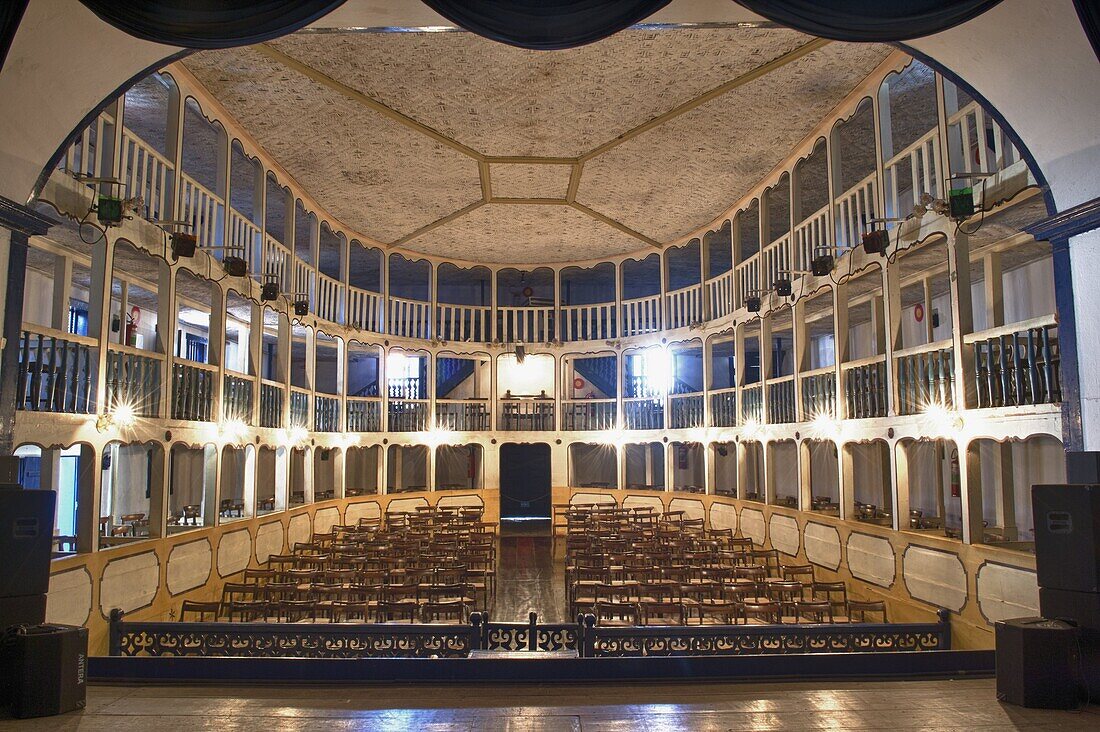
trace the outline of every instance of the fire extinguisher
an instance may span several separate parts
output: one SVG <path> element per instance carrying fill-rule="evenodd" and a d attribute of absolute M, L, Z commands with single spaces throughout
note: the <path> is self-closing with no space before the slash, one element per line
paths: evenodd
<path fill-rule="evenodd" d="M 958 449 L 953 449 L 951 453 L 950 468 L 950 492 L 952 497 L 957 498 L 961 497 L 961 488 L 960 469 L 958 453 Z"/>
<path fill-rule="evenodd" d="M 135 305 L 127 316 L 127 322 L 125 332 L 125 342 L 127 346 L 136 347 L 137 328 L 140 321 L 141 313 L 140 309 Z"/>

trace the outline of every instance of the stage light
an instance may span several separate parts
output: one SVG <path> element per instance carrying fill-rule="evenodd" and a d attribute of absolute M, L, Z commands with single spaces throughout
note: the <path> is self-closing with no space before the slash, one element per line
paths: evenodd
<path fill-rule="evenodd" d="M 96 418 L 96 429 L 102 432 L 112 427 L 120 429 L 126 429 L 131 428 L 137 423 L 137 413 L 133 405 L 128 403 L 119 403 L 109 411 Z"/>
<path fill-rule="evenodd" d="M 222 261 L 223 268 L 229 276 L 238 277 L 246 277 L 248 274 L 248 266 L 246 260 L 238 256 L 229 255 L 224 257 Z"/>
<path fill-rule="evenodd" d="M 760 313 L 762 305 L 761 297 L 754 295 L 746 297 L 745 302 L 747 311 L 751 313 Z"/>

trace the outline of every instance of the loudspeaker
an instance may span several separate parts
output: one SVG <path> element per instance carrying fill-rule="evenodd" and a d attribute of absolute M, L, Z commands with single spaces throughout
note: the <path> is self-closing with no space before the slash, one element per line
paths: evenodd
<path fill-rule="evenodd" d="M 46 593 L 9 597 L 0 597 L 0 633 L 11 626 L 18 625 L 37 625 L 45 622 L 46 600 Z"/>
<path fill-rule="evenodd" d="M 1100 629 L 1100 593 L 1090 592 L 1077 592 L 1045 587 L 1041 587 L 1039 592 L 1040 600 L 1040 611 L 1043 617 L 1069 621 L 1082 628 Z"/>
<path fill-rule="evenodd" d="M 48 589 L 56 493 L 49 490 L 23 490 L 19 485 L 2 485 L 0 489 L 0 555 L 3 559 L 4 569 L 0 573 L 0 598 L 44 594 Z"/>
<path fill-rule="evenodd" d="M 1037 576 L 1039 587 L 1078 592 L 1096 592 L 1100 590 L 1100 485 L 1035 485 L 1032 490 Z"/>
<path fill-rule="evenodd" d="M 1064 622 L 1039 618 L 1022 618 L 995 623 L 997 699 L 1018 705 L 1035 708 L 1066 709 L 1076 708 L 1079 700 L 1078 660 L 1078 629 Z"/>
<path fill-rule="evenodd" d="M 85 707 L 88 633 L 86 628 L 61 625 L 40 625 L 21 629 L 8 638 L 3 657 L 12 716 L 19 718 L 50 716 Z"/>

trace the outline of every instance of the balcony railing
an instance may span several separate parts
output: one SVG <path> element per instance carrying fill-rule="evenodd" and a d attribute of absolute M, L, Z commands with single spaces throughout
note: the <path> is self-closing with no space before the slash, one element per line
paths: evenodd
<path fill-rule="evenodd" d="M 436 333 L 438 338 L 445 341 L 464 342 L 484 342 L 492 340 L 490 325 L 491 307 L 440 303 L 437 305 L 436 324 Z"/>
<path fill-rule="evenodd" d="M 431 304 L 427 302 L 390 296 L 387 301 L 388 332 L 393 335 L 406 338 L 429 339 L 429 324 Z"/>
<path fill-rule="evenodd" d="M 924 193 L 937 198 L 943 197 L 942 192 L 944 176 L 941 170 L 939 142 L 939 128 L 935 127 L 889 160 L 883 166 L 885 213 L 887 217 L 907 217 Z"/>
<path fill-rule="evenodd" d="M 253 383 L 251 379 L 226 373 L 224 378 L 223 393 L 223 414 L 225 419 L 242 421 L 246 424 L 251 424 L 252 418 Z"/>
<path fill-rule="evenodd" d="M 1057 326 L 1049 317 L 1034 325 L 1022 324 L 989 330 L 966 337 L 973 350 L 978 408 L 1032 405 L 1061 402 Z"/>
<path fill-rule="evenodd" d="M 702 304 L 702 284 L 696 284 L 667 293 L 668 309 L 668 325 L 670 329 L 686 327 L 695 323 L 703 322 L 705 319 Z"/>
<path fill-rule="evenodd" d="M 110 344 L 106 364 L 106 386 L 107 396 L 105 405 L 107 409 L 112 409 L 121 404 L 129 405 L 137 416 L 154 418 L 160 416 L 160 410 L 163 357 L 118 344 Z"/>
<path fill-rule="evenodd" d="M 348 397 L 346 401 L 347 420 L 346 431 L 351 432 L 382 432 L 381 405 L 381 400 L 376 398 Z"/>
<path fill-rule="evenodd" d="M 834 220 L 835 234 L 835 241 L 838 248 L 853 248 L 861 243 L 864 226 L 863 222 L 874 218 L 877 185 L 876 180 L 877 173 L 872 173 L 840 196 L 836 203 Z"/>
<path fill-rule="evenodd" d="M 500 399 L 500 418 L 499 429 L 506 431 L 549 431 L 554 429 L 554 401 L 550 399 L 532 398 L 528 399 Z"/>
<path fill-rule="evenodd" d="M 172 396 L 172 418 L 177 420 L 200 421 L 208 422 L 213 420 L 213 406 L 217 373 L 214 367 L 204 364 L 177 361 L 173 365 Z"/>
<path fill-rule="evenodd" d="M 290 280 L 292 268 L 291 266 L 292 256 L 289 249 L 271 235 L 267 235 L 264 239 L 258 269 L 261 275 L 261 282 L 264 275 L 273 278 L 278 284 L 281 291 L 286 289 Z"/>
<path fill-rule="evenodd" d="M 300 388 L 292 387 L 290 395 L 290 426 L 307 428 L 311 424 L 310 413 L 310 395 L 308 391 Z"/>
<path fill-rule="evenodd" d="M 490 427 L 489 401 L 485 399 L 455 400 L 436 400 L 436 427 L 442 430 L 451 431 L 488 431 Z"/>
<path fill-rule="evenodd" d="M 705 426 L 704 403 L 704 396 L 701 392 L 697 394 L 682 394 L 669 396 L 669 429 L 690 429 Z"/>
<path fill-rule="evenodd" d="M 615 399 L 585 399 L 579 400 L 563 401 L 562 406 L 562 429 L 568 431 L 590 431 L 615 429 L 617 422 L 617 403 Z"/>
<path fill-rule="evenodd" d="M 767 385 L 768 393 L 768 424 L 774 424 L 791 423 L 797 421 L 794 375 L 768 381 Z"/>
<path fill-rule="evenodd" d="M 426 399 L 396 399 L 390 398 L 388 405 L 388 432 L 420 432 L 427 431 L 429 427 L 429 412 L 430 402 Z"/>
<path fill-rule="evenodd" d="M 172 218 L 171 206 L 174 189 L 174 167 L 171 161 L 135 135 L 130 130 L 123 128 L 119 161 L 119 179 L 123 183 L 126 197 L 131 198 L 141 198 L 143 203 L 140 213 L 144 218 L 152 220 L 164 220 Z"/>
<path fill-rule="evenodd" d="M 317 272 L 316 300 L 314 306 L 317 316 L 334 323 L 344 324 L 345 311 L 344 307 L 345 295 L 345 285 L 337 279 L 323 273 Z"/>
<path fill-rule="evenodd" d="M 269 428 L 279 428 L 283 426 L 282 421 L 284 394 L 284 388 L 279 384 L 263 381 L 260 387 L 260 406 L 259 415 L 260 427 Z"/>
<path fill-rule="evenodd" d="M 630 430 L 648 430 L 664 428 L 664 399 L 660 397 L 637 397 L 635 398 L 624 398 L 623 405 L 624 428 Z"/>
<path fill-rule="evenodd" d="M 620 335 L 626 337 L 661 331 L 661 298 L 660 294 L 622 301 L 622 326 Z"/>
<path fill-rule="evenodd" d="M 763 400 L 763 387 L 759 384 L 742 387 L 742 423 L 752 420 L 758 423 L 763 423 L 764 419 Z"/>
<path fill-rule="evenodd" d="M 793 244 L 796 262 L 796 268 L 803 271 L 810 271 L 813 259 L 825 249 L 832 249 L 829 224 L 829 216 L 830 206 L 826 205 L 796 225 L 793 234 Z"/>
<path fill-rule="evenodd" d="M 220 197 L 196 181 L 185 173 L 180 173 L 180 202 L 178 219 L 188 221 L 191 225 L 190 232 L 196 235 L 199 247 L 213 247 L 222 245 L 224 204 Z"/>
<path fill-rule="evenodd" d="M 368 331 L 381 333 L 384 329 L 383 304 L 383 296 L 379 293 L 354 287 L 348 287 L 348 301 L 347 324 L 352 327 Z"/>
<path fill-rule="evenodd" d="M 733 311 L 733 271 L 732 269 L 706 280 L 706 284 L 709 308 L 708 319 L 714 319 L 724 317 Z"/>
<path fill-rule="evenodd" d="M 837 394 L 835 369 L 831 366 L 813 371 L 800 375 L 803 413 L 803 421 L 811 421 L 818 416 L 836 417 L 836 400 Z"/>
<path fill-rule="evenodd" d="M 904 353 L 896 358 L 899 405 L 899 413 L 903 415 L 917 414 L 925 410 L 930 404 L 938 404 L 949 409 L 954 407 L 954 349 L 941 343 L 923 346 L 921 351 Z"/>
<path fill-rule="evenodd" d="M 580 305 L 563 305 L 561 309 L 561 340 L 566 341 L 593 340 L 603 340 L 614 338 L 616 333 L 615 311 L 616 307 L 614 302 L 594 304 Z"/>
<path fill-rule="evenodd" d="M 19 386 L 17 407 L 21 410 L 83 414 L 93 413 L 96 409 L 92 376 L 95 340 L 48 329 L 35 327 L 39 332 L 22 330 L 19 354 Z"/>
<path fill-rule="evenodd" d="M 737 388 L 722 389 L 710 392 L 710 419 L 712 427 L 735 427 L 737 423 Z"/>
<path fill-rule="evenodd" d="M 316 395 L 314 402 L 314 430 L 318 432 L 336 432 L 340 430 L 340 407 L 339 398 L 331 395 Z"/>
<path fill-rule="evenodd" d="M 555 330 L 555 308 L 551 306 L 532 306 L 528 307 L 502 306 L 498 308 L 497 338 L 504 343 L 522 342 L 529 343 L 539 343 L 552 340 Z"/>
<path fill-rule="evenodd" d="M 885 356 L 880 355 L 843 365 L 846 417 L 856 419 L 886 417 L 889 402 L 887 386 L 888 382 L 886 371 Z"/>

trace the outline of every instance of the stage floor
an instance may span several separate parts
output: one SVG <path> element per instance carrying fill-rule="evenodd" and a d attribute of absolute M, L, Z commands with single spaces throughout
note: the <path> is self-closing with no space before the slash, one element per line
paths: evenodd
<path fill-rule="evenodd" d="M 530 611 L 538 613 L 539 621 L 545 623 L 567 623 L 563 549 L 559 547 L 558 556 L 552 555 L 552 539 L 548 522 L 502 522 L 499 543 L 497 588 L 495 603 L 489 612 L 491 620 L 499 622 L 526 622 Z"/>
<path fill-rule="evenodd" d="M 0 718 L 0 730 L 103 730 L 107 732 L 174 732 L 178 730 L 312 730 L 316 729 L 395 730 L 575 730 L 608 732 L 623 730 L 901 730 L 1100 730 L 1100 706 L 1080 712 L 1028 710 L 996 702 L 993 679 L 948 681 L 732 684 L 480 685 L 275 686 L 90 686 L 87 710 L 57 717 L 23 721 Z"/>

